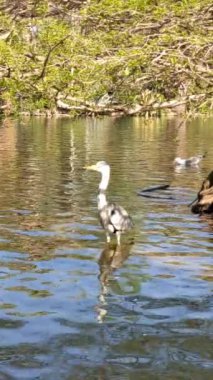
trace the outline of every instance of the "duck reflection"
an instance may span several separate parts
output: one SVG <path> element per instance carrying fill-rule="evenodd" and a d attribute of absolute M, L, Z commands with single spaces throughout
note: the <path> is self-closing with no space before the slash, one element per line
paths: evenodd
<path fill-rule="evenodd" d="M 208 224 L 206 225 L 205 225 L 204 229 L 208 231 L 209 232 L 213 232 L 213 215 L 211 214 L 202 214 L 204 215 L 200 215 L 200 219 L 206 223 Z M 210 242 L 212 242 L 212 240 L 210 237 Z"/>
<path fill-rule="evenodd" d="M 132 245 L 133 244 L 128 244 L 122 245 L 115 244 L 111 245 L 107 245 L 103 250 L 100 256 L 99 261 L 100 272 L 99 277 L 101 288 L 99 299 L 101 301 L 97 307 L 97 320 L 102 323 L 107 313 L 107 308 L 106 310 L 107 303 L 106 296 L 109 291 L 109 284 L 110 278 L 114 271 L 120 268 L 125 261 L 129 257 Z"/>

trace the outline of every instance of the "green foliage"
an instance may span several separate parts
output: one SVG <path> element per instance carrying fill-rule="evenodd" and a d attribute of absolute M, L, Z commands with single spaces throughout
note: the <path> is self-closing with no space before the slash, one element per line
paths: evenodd
<path fill-rule="evenodd" d="M 93 102 L 108 91 L 113 91 L 117 102 L 128 105 L 140 104 L 147 105 L 179 98 L 181 85 L 185 85 L 187 97 L 206 92 L 206 98 L 195 104 L 197 109 L 206 110 L 210 105 L 209 99 L 211 95 L 211 77 L 210 73 L 212 37 L 210 23 L 210 0 L 185 0 L 181 1 L 163 0 L 93 0 L 78 11 L 78 17 L 70 11 L 66 15 L 51 16 L 49 1 L 36 1 L 33 11 L 36 15 L 36 19 L 13 17 L 8 14 L 0 14 L 0 25 L 9 34 L 0 39 L 0 103 L 12 104 L 13 112 L 54 109 L 56 105 L 57 93 L 63 94 L 64 99 L 73 98 Z M 36 37 L 31 36 L 30 28 L 35 25 L 39 28 Z"/>

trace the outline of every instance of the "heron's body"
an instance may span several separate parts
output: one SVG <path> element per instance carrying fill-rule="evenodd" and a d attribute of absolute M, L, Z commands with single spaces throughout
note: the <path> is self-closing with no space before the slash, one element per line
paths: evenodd
<path fill-rule="evenodd" d="M 102 226 L 105 230 L 107 235 L 107 240 L 110 241 L 110 234 L 116 234 L 117 238 L 118 244 L 120 244 L 120 235 L 131 228 L 132 226 L 132 221 L 125 209 L 117 204 L 111 203 L 112 204 L 107 204 L 101 209 L 99 211 L 100 222 Z"/>
<path fill-rule="evenodd" d="M 99 185 L 99 193 L 97 198 L 99 215 L 100 219 L 100 223 L 106 232 L 107 242 L 110 242 L 110 234 L 116 234 L 118 244 L 120 245 L 120 238 L 121 234 L 128 230 L 132 228 L 133 224 L 131 218 L 123 207 L 114 203 L 108 203 L 106 196 L 106 190 L 108 186 L 110 175 L 110 168 L 108 164 L 103 161 L 101 161 L 94 165 L 87 167 L 87 169 L 99 171 L 102 175 L 101 181 Z"/>
<path fill-rule="evenodd" d="M 200 155 L 188 158 L 189 159 L 183 159 L 179 157 L 176 157 L 174 161 L 174 165 L 185 166 L 185 167 L 194 166 L 198 165 L 200 162 L 205 156 L 205 153 L 204 155 Z"/>

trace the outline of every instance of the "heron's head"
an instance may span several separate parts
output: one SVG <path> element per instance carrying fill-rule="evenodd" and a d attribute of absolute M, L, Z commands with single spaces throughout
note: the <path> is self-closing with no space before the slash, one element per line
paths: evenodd
<path fill-rule="evenodd" d="M 100 191 L 104 191 L 107 189 L 109 181 L 110 175 L 110 166 L 104 161 L 100 161 L 95 164 L 90 166 L 84 167 L 89 170 L 93 170 L 101 173 L 102 177 L 101 181 L 99 185 L 99 189 Z"/>
<path fill-rule="evenodd" d="M 110 168 L 108 164 L 104 161 L 99 161 L 95 164 L 90 166 L 86 166 L 85 169 L 90 170 L 99 171 L 97 172 L 103 173 L 107 171 L 108 172 Z"/>

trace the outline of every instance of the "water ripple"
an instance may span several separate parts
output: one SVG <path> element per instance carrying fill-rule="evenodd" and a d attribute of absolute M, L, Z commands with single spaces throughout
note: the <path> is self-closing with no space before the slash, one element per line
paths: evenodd
<path fill-rule="evenodd" d="M 213 307 L 212 296 L 212 260 L 213 232 L 211 219 L 192 215 L 188 205 L 195 197 L 202 180 L 212 168 L 213 152 L 212 148 L 213 134 L 210 124 L 194 120 L 184 128 L 180 137 L 175 119 L 159 119 L 147 121 L 138 119 L 115 119 L 103 118 L 99 120 L 51 120 L 51 127 L 45 120 L 31 119 L 27 125 L 20 123 L 10 129 L 0 128 L 0 179 L 0 328 L 1 344 L 0 380 L 13 380 L 104 379 L 122 380 L 135 379 L 210 379 L 213 367 L 212 348 Z M 105 245 L 105 235 L 99 224 L 96 206 L 98 175 L 84 171 L 82 166 L 103 159 L 109 161 L 112 168 L 109 199 L 120 203 L 132 214 L 135 226 L 130 236 L 122 236 L 122 247 L 117 247 L 114 240 L 109 245 Z M 172 165 L 173 158 L 181 153 L 191 155 L 203 150 L 204 146 L 209 153 L 201 167 L 177 172 Z M 139 189 L 164 183 L 171 183 L 170 189 L 161 195 L 172 196 L 173 200 L 144 198 L 137 195 Z"/>

